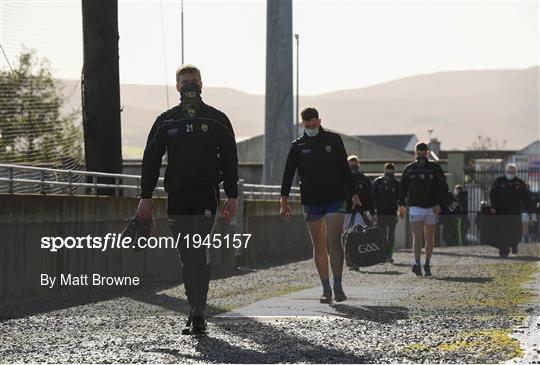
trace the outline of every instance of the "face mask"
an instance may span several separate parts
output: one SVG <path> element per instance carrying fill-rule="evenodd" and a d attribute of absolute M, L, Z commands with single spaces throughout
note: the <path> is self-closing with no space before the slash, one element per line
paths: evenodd
<path fill-rule="evenodd" d="M 315 128 L 317 129 L 306 129 L 304 130 L 307 136 L 309 137 L 313 137 L 317 136 L 319 132 L 319 128 Z"/>
<path fill-rule="evenodd" d="M 385 176 L 389 178 L 394 177 L 394 172 L 385 172 Z"/>
<path fill-rule="evenodd" d="M 187 117 L 192 118 L 197 115 L 202 104 L 201 93 L 201 89 L 199 85 L 195 83 L 188 83 L 182 87 L 180 92 L 181 102 L 181 106 L 184 112 Z"/>
<path fill-rule="evenodd" d="M 514 179 L 515 175 L 514 177 L 514 174 L 510 174 L 506 173 L 505 175 L 507 180 L 511 180 Z"/>
<path fill-rule="evenodd" d="M 357 172 L 359 170 L 359 166 L 355 165 L 353 165 L 352 167 L 351 165 L 351 170 L 355 172 Z"/>
<path fill-rule="evenodd" d="M 427 157 L 422 155 L 423 156 L 418 156 L 416 159 L 418 162 L 422 164 L 427 162 L 428 160 L 428 158 Z"/>

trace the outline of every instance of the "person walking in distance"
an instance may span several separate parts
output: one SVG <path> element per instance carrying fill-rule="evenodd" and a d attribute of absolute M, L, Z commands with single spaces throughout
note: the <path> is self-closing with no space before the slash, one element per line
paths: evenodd
<path fill-rule="evenodd" d="M 150 131 L 143 157 L 141 180 L 142 193 L 138 209 L 138 216 L 143 218 L 152 217 L 154 211 L 152 197 L 159 175 L 163 154 L 167 152 L 168 159 L 165 174 L 164 186 L 168 195 L 167 206 L 170 227 L 175 237 L 182 235 L 178 248 L 181 264 L 186 295 L 191 309 L 183 334 L 200 334 L 206 332 L 206 323 L 204 317 L 210 278 L 210 258 L 209 247 L 203 245 L 197 246 L 183 238 L 191 238 L 196 233 L 203 239 L 212 234 L 217 220 L 220 195 L 218 184 L 222 182 L 228 199 L 222 210 L 221 215 L 230 220 L 236 214 L 238 190 L 238 161 L 234 133 L 231 123 L 224 113 L 203 102 L 201 97 L 202 85 L 200 69 L 191 65 L 184 65 L 176 71 L 176 87 L 180 94 L 180 104 L 164 112 L 157 118 Z"/>
<path fill-rule="evenodd" d="M 295 173 L 298 172 L 300 183 L 301 202 L 304 209 L 304 213 L 313 246 L 315 264 L 323 287 L 323 293 L 320 299 L 320 303 L 332 303 L 332 288 L 329 280 L 328 257 L 327 246 L 330 251 L 330 264 L 333 275 L 333 289 L 335 301 L 339 302 L 347 299 L 342 287 L 342 275 L 344 256 L 341 238 L 345 209 L 345 201 L 348 191 L 352 192 L 352 208 L 361 206 L 354 183 L 352 174 L 347 162 L 347 156 L 342 139 L 338 134 L 327 131 L 322 127 L 318 112 L 315 108 L 309 107 L 302 111 L 301 115 L 304 132 L 303 136 L 293 141 L 287 157 L 281 187 L 281 202 L 280 214 L 287 222 L 291 217 L 291 209 L 288 203 L 288 198 Z"/>
<path fill-rule="evenodd" d="M 409 207 L 409 211 L 413 240 L 414 263 L 411 270 L 418 276 L 422 276 L 421 262 L 422 242 L 425 239 L 425 256 L 424 273 L 426 277 L 432 275 L 430 263 L 434 247 L 435 229 L 441 209 L 439 203 L 448 191 L 448 186 L 441 166 L 433 161 L 428 161 L 429 151 L 428 145 L 424 142 L 418 142 L 415 147 L 415 161 L 407 165 L 403 172 L 400 184 L 399 204 L 400 217 L 406 216 L 406 203 Z"/>
<path fill-rule="evenodd" d="M 461 208 L 461 214 L 457 218 L 457 230 L 459 245 L 461 246 L 467 243 L 467 233 L 470 226 L 470 222 L 468 216 L 468 192 L 464 189 L 462 185 L 457 184 L 454 188 L 454 193 L 455 197 Z"/>
<path fill-rule="evenodd" d="M 382 231 L 387 243 L 387 261 L 393 264 L 393 251 L 395 239 L 395 229 L 398 218 L 397 216 L 398 206 L 400 181 L 395 176 L 395 165 L 389 162 L 384 164 L 384 175 L 374 180 L 373 184 L 374 198 L 375 202 L 376 220 L 378 225 Z"/>
<path fill-rule="evenodd" d="M 362 204 L 360 208 L 361 212 L 370 214 L 370 216 L 374 216 L 374 206 L 373 189 L 371 181 L 360 169 L 360 165 L 359 158 L 355 155 L 350 155 L 347 159 L 350 168 L 357 193 Z M 352 213 L 352 193 L 348 191 L 348 198 L 346 202 L 346 213 L 344 221 L 344 230 L 346 229 L 350 221 Z M 356 214 L 354 224 L 360 224 L 365 225 L 361 214 Z"/>
<path fill-rule="evenodd" d="M 373 190 L 371 181 L 360 169 L 360 165 L 359 158 L 355 155 L 350 155 L 347 159 L 352 173 L 356 191 L 362 204 L 358 210 L 363 213 L 367 213 L 369 218 L 374 218 L 374 205 Z M 348 195 L 346 207 L 346 212 L 343 227 L 343 231 L 345 231 L 350 223 L 353 212 L 351 196 L 352 198 L 352 193 L 348 191 Z M 362 214 L 356 214 L 353 224 L 360 225 L 367 225 Z M 350 270 L 359 271 L 358 267 L 349 267 Z"/>
<path fill-rule="evenodd" d="M 513 255 L 518 253 L 518 244 L 521 239 L 522 233 L 522 212 L 533 213 L 534 209 L 530 194 L 524 181 L 517 177 L 517 166 L 511 163 L 505 166 L 505 175 L 495 179 L 490 191 L 491 213 L 495 215 L 495 221 L 497 245 L 499 249 L 499 254 L 501 258 L 507 258 L 511 247 Z"/>

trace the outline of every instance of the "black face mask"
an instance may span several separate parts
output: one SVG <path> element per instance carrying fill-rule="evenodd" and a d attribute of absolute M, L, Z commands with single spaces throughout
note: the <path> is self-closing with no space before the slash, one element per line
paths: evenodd
<path fill-rule="evenodd" d="M 201 89 L 199 85 L 195 83 L 189 83 L 182 86 L 180 91 L 181 105 L 185 115 L 189 118 L 195 117 L 198 113 L 200 109 L 202 104 L 201 93 Z"/>
<path fill-rule="evenodd" d="M 420 164 L 424 164 L 428 162 L 428 158 L 424 156 L 418 156 L 416 159 Z"/>
<path fill-rule="evenodd" d="M 385 177 L 389 178 L 393 178 L 394 176 L 394 172 L 385 172 Z"/>

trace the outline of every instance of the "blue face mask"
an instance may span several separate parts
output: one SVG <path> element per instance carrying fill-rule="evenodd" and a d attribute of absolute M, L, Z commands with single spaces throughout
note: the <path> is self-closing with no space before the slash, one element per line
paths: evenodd
<path fill-rule="evenodd" d="M 319 132 L 319 128 L 315 128 L 317 129 L 304 129 L 305 132 L 308 137 L 313 137 L 317 136 Z"/>
<path fill-rule="evenodd" d="M 512 174 L 507 174 L 509 173 L 505 174 L 507 180 L 511 180 L 514 179 L 515 176 Z"/>

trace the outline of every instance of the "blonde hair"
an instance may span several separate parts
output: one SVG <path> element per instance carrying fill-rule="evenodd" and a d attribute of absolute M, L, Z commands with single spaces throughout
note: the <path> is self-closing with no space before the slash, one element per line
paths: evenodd
<path fill-rule="evenodd" d="M 197 73 L 199 77 L 200 80 L 201 78 L 201 74 L 199 68 L 198 68 L 195 66 L 190 64 L 186 64 L 179 67 L 176 72 L 176 81 L 178 82 L 180 76 L 191 73 Z"/>
<path fill-rule="evenodd" d="M 354 160 L 359 161 L 359 160 L 358 156 L 354 155 L 350 155 L 349 157 L 348 155 L 347 161 L 352 161 Z"/>

